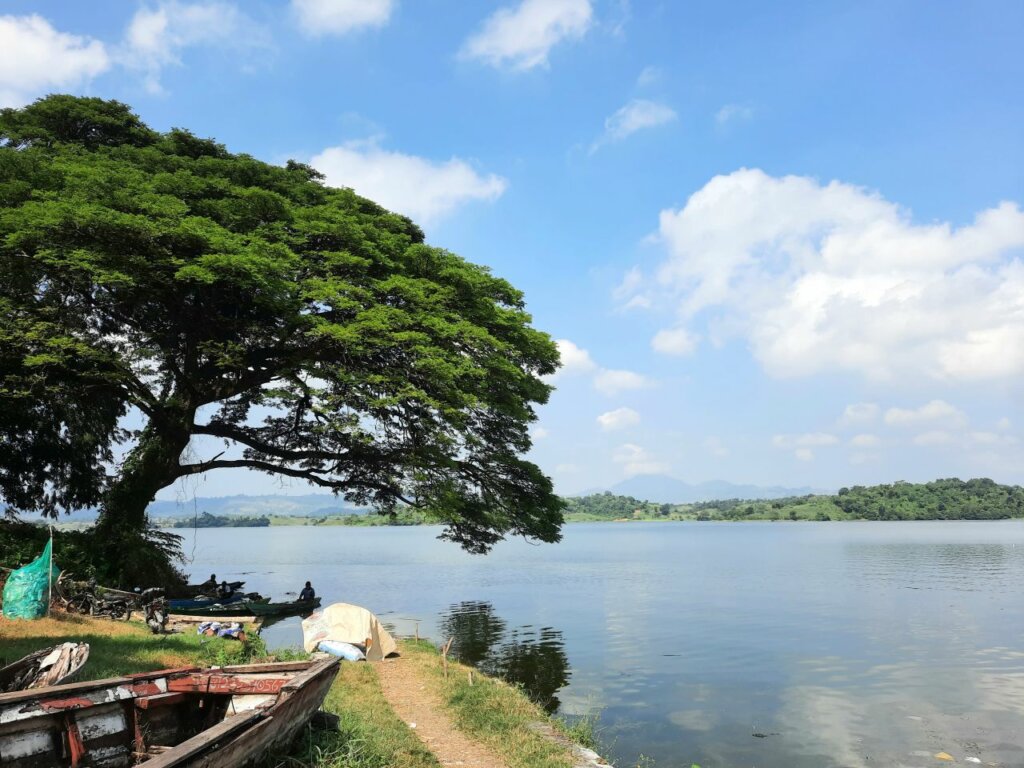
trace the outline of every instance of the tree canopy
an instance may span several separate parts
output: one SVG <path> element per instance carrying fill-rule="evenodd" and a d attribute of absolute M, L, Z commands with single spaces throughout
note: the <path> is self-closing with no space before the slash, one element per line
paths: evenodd
<path fill-rule="evenodd" d="M 549 336 L 533 328 L 521 292 L 486 269 L 424 242 L 423 232 L 409 220 L 347 190 L 324 186 L 320 173 L 298 162 L 276 167 L 177 128 L 163 134 L 149 128 L 122 103 L 53 95 L 24 108 L 0 110 L 0 498 L 12 508 L 55 516 L 59 511 L 100 505 L 100 528 L 111 532 L 144 529 L 146 507 L 158 490 L 185 476 L 226 468 L 244 468 L 304 480 L 386 513 L 403 504 L 430 509 L 446 527 L 444 536 L 480 553 L 507 534 L 557 541 L 563 514 L 547 477 L 521 455 L 531 447 L 527 429 L 551 390 L 542 378 L 558 368 L 558 351 Z M 225 442 L 224 453 L 188 459 L 196 435 Z"/>

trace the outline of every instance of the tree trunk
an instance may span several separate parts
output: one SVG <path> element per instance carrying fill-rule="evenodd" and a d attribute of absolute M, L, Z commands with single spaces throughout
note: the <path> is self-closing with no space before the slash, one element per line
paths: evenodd
<path fill-rule="evenodd" d="M 119 476 L 105 494 L 96 528 L 109 533 L 127 534 L 144 532 L 147 524 L 146 509 L 160 490 L 173 482 L 179 476 L 180 457 L 190 440 L 191 413 L 187 421 L 178 418 L 172 422 L 164 420 L 159 425 L 151 423 L 144 429 L 138 443 L 130 452 L 121 466 Z"/>

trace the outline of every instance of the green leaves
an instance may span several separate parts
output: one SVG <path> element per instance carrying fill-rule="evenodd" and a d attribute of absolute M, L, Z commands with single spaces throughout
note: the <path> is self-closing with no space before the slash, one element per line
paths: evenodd
<path fill-rule="evenodd" d="M 103 499 L 105 516 L 127 520 L 142 519 L 136 507 L 178 477 L 224 467 L 243 467 L 296 477 L 388 512 L 405 501 L 438 511 L 448 523 L 447 536 L 474 551 L 484 551 L 506 533 L 556 541 L 562 512 L 547 477 L 518 455 L 529 447 L 527 428 L 551 389 L 541 378 L 557 369 L 557 351 L 549 336 L 531 327 L 521 293 L 485 269 L 426 243 L 414 223 L 344 189 L 324 188 L 316 171 L 296 162 L 274 167 L 182 130 L 156 134 L 118 103 L 57 95 L 20 110 L 0 111 L 0 308 L 0 370 L 5 376 L 0 393 L 0 438 L 15 440 L 24 459 L 0 453 L 0 496 L 19 508 L 47 510 Z M 179 455 L 193 434 L 212 435 L 241 446 L 244 458 L 182 464 Z M 116 425 L 129 409 L 142 413 L 148 423 L 133 443 Z M 17 474 L 34 461 L 42 468 L 28 490 L 19 487 Z M 108 479 L 115 445 L 133 451 Z"/>

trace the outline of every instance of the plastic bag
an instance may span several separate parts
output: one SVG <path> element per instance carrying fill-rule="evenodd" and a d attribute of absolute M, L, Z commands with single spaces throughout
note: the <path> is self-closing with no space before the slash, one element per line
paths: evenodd
<path fill-rule="evenodd" d="M 3 614 L 6 618 L 37 619 L 47 614 L 51 584 L 55 583 L 61 570 L 51 564 L 52 540 L 47 542 L 42 553 L 34 561 L 10 574 L 3 589 Z"/>

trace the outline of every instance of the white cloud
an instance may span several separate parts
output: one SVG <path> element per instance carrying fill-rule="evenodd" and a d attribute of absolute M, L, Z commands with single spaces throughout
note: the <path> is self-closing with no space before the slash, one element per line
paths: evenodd
<path fill-rule="evenodd" d="M 919 446 L 934 446 L 947 445 L 955 442 L 954 436 L 945 430 L 931 430 L 913 437 L 913 443 Z"/>
<path fill-rule="evenodd" d="M 641 88 L 650 86 L 658 82 L 662 76 L 662 72 L 658 67 L 652 66 L 646 66 L 641 72 L 637 78 L 636 85 Z"/>
<path fill-rule="evenodd" d="M 874 403 L 856 403 L 847 405 L 839 421 L 840 425 L 844 426 L 869 423 L 877 419 L 880 413 L 880 407 Z"/>
<path fill-rule="evenodd" d="M 686 356 L 692 354 L 696 349 L 700 338 L 685 328 L 659 330 L 652 339 L 651 345 L 654 350 L 663 354 L 679 356 Z"/>
<path fill-rule="evenodd" d="M 482 175 L 464 160 L 454 157 L 446 161 L 438 162 L 417 156 L 382 149 L 372 142 L 360 141 L 325 149 L 310 160 L 310 164 L 326 175 L 326 183 L 333 186 L 347 187 L 389 209 L 406 215 L 421 224 L 431 224 L 445 217 L 467 203 L 478 201 L 494 201 L 504 193 L 508 185 L 506 179 L 494 174 Z"/>
<path fill-rule="evenodd" d="M 548 56 L 552 48 L 562 41 L 582 38 L 592 23 L 592 9 L 590 0 L 523 0 L 518 6 L 499 9 L 484 22 L 482 29 L 465 42 L 460 52 L 462 58 L 477 59 L 495 67 L 507 67 L 514 70 L 523 71 L 548 64 Z"/>
<path fill-rule="evenodd" d="M 710 436 L 704 440 L 704 447 L 714 456 L 719 458 L 723 458 L 728 456 L 730 452 L 728 448 L 720 438 L 716 436 Z"/>
<path fill-rule="evenodd" d="M 267 47 L 266 34 L 230 2 L 186 3 L 170 0 L 156 5 L 140 7 L 130 21 L 119 56 L 121 63 L 143 73 L 145 87 L 152 93 L 162 93 L 161 76 L 164 67 L 181 65 L 180 53 L 184 48 L 206 45 L 237 51 Z"/>
<path fill-rule="evenodd" d="M 628 370 L 622 370 L 600 369 L 594 378 L 594 387 L 600 392 L 606 395 L 614 395 L 624 391 L 647 388 L 652 384 L 645 376 Z"/>
<path fill-rule="evenodd" d="M 808 448 L 800 448 L 794 451 L 794 456 L 798 459 L 802 461 L 808 462 L 814 460 L 814 454 L 812 450 Z"/>
<path fill-rule="evenodd" d="M 562 367 L 552 376 L 546 377 L 548 381 L 555 381 L 564 374 L 593 374 L 593 387 L 605 395 L 614 395 L 624 391 L 646 388 L 653 384 L 647 377 L 631 371 L 606 369 L 597 365 L 588 352 L 567 339 L 558 339 L 556 343 L 561 357 Z"/>
<path fill-rule="evenodd" d="M 603 134 L 591 145 L 590 152 L 594 152 L 602 146 L 614 142 L 621 141 L 639 131 L 673 122 L 677 119 L 676 111 L 664 104 L 644 99 L 634 99 L 606 119 Z"/>
<path fill-rule="evenodd" d="M 874 447 L 880 444 L 881 441 L 879 437 L 874 434 L 859 434 L 852 437 L 849 442 L 853 446 L 861 448 L 867 448 Z"/>
<path fill-rule="evenodd" d="M 720 108 L 715 116 L 715 120 L 719 125 L 723 125 L 731 121 L 736 121 L 747 120 L 753 117 L 754 112 L 753 108 L 745 105 L 735 104 L 727 104 Z"/>
<path fill-rule="evenodd" d="M 669 471 L 668 464 L 656 459 L 645 449 L 635 444 L 627 443 L 620 446 L 613 455 L 613 461 L 622 465 L 625 473 L 629 477 L 637 475 L 656 474 L 661 474 Z"/>
<path fill-rule="evenodd" d="M 612 292 L 613 299 L 619 301 L 627 299 L 633 295 L 644 282 L 643 274 L 639 267 L 633 267 L 624 275 L 621 281 Z"/>
<path fill-rule="evenodd" d="M 535 426 L 530 432 L 531 437 L 534 442 L 539 441 L 547 438 L 550 434 L 549 430 L 543 427 L 539 426 Z"/>
<path fill-rule="evenodd" d="M 996 428 L 1001 431 L 1005 431 L 1011 429 L 1011 420 L 1007 417 L 1003 417 L 996 423 Z"/>
<path fill-rule="evenodd" d="M 623 407 L 600 414 L 596 419 L 598 423 L 604 431 L 611 431 L 621 429 L 638 424 L 640 421 L 640 414 L 636 411 L 627 407 Z"/>
<path fill-rule="evenodd" d="M 565 374 L 590 373 L 597 368 L 588 351 L 579 347 L 571 341 L 566 339 L 557 339 L 556 343 L 561 359 L 561 366 L 556 375 Z"/>
<path fill-rule="evenodd" d="M 26 16 L 0 15 L 0 107 L 19 107 L 50 91 L 64 91 L 78 89 L 110 67 L 110 59 L 103 42 L 58 31 L 43 17 L 35 14 Z"/>
<path fill-rule="evenodd" d="M 669 254 L 658 272 L 659 298 L 676 309 L 681 322 L 691 326 L 702 319 L 746 340 L 768 373 L 780 377 L 851 371 L 869 379 L 914 381 L 922 377 L 961 380 L 1004 378 L 1024 374 L 1024 266 L 1019 253 L 1024 244 L 1024 213 L 1010 201 L 978 213 L 972 222 L 958 228 L 947 222 L 915 225 L 907 211 L 868 190 L 835 181 L 824 185 L 804 176 L 772 177 L 759 170 L 744 169 L 714 178 L 689 198 L 683 209 L 661 211 L 659 235 Z"/>
<path fill-rule="evenodd" d="M 395 0 L 291 0 L 292 9 L 303 32 L 312 37 L 328 35 L 342 35 L 363 28 L 381 27 L 387 24 L 395 7 Z"/>
<path fill-rule="evenodd" d="M 924 425 L 939 425 L 953 428 L 966 426 L 968 419 L 964 412 L 945 401 L 936 399 L 929 402 L 916 409 L 889 408 L 885 413 L 884 420 L 887 425 L 913 427 Z"/>

